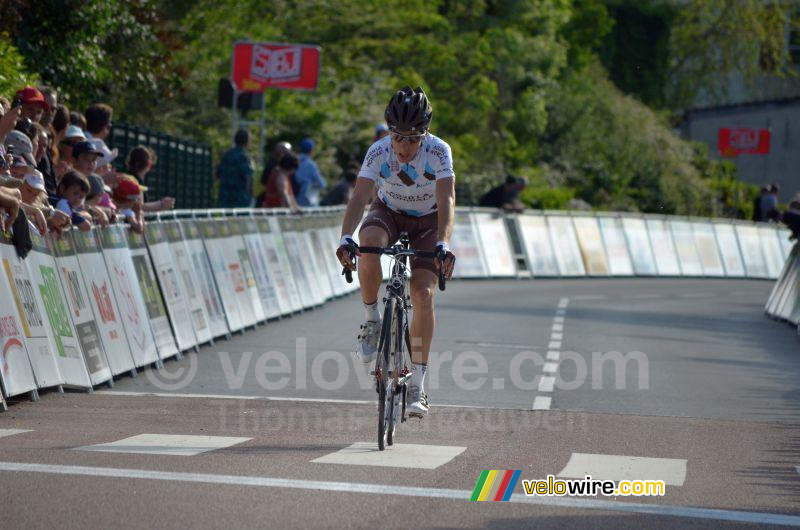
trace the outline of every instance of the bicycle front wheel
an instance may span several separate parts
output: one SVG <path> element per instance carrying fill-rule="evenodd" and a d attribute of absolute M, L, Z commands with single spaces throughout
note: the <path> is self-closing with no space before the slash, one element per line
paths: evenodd
<path fill-rule="evenodd" d="M 394 298 L 389 298 L 385 305 L 384 317 L 379 344 L 379 352 L 375 370 L 378 395 L 378 444 L 379 450 L 384 450 L 387 442 L 387 430 L 393 430 L 392 420 L 393 408 L 386 402 L 394 392 L 389 392 L 388 386 L 394 384 L 392 376 L 389 371 L 393 369 L 392 361 L 392 355 L 394 327 L 394 310 L 395 302 Z"/>

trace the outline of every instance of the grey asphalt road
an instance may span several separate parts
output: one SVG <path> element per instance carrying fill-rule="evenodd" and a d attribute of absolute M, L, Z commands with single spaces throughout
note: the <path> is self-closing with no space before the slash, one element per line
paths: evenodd
<path fill-rule="evenodd" d="M 365 369 L 351 354 L 362 314 L 358 298 L 351 296 L 200 349 L 178 361 L 167 361 L 163 375 L 150 371 L 118 380 L 113 389 L 92 394 L 45 394 L 39 403 L 17 402 L 0 417 L 0 488 L 11 493 L 3 511 L 3 524 L 19 527 L 250 528 L 362 528 L 406 524 L 421 528 L 636 527 L 717 527 L 800 525 L 800 339 L 790 327 L 765 319 L 762 309 L 772 284 L 758 281 L 654 279 L 455 282 L 437 300 L 436 360 L 427 381 L 433 408 L 429 418 L 400 425 L 397 445 L 380 454 L 375 450 L 375 396 Z M 664 497 L 527 498 L 520 483 L 510 503 L 471 503 L 467 499 L 483 469 L 519 469 L 523 479 L 542 479 L 551 474 L 565 478 L 583 457 L 600 473 L 628 473 L 639 464 L 656 477 L 670 477 Z M 178 455 L 170 443 L 204 444 L 189 436 L 234 438 L 224 447 L 192 455 Z M 452 454 L 433 468 L 419 467 L 424 458 L 441 450 Z M 115 443 L 116 453 L 84 449 L 88 446 Z M 146 449 L 134 447 L 141 435 L 157 435 Z M 350 450 L 343 463 L 316 462 Z"/>

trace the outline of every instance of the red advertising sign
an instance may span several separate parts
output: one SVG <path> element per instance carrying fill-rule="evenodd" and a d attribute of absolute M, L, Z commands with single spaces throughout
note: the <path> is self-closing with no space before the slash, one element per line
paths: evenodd
<path fill-rule="evenodd" d="M 317 89 L 320 58 L 320 48 L 316 46 L 274 43 L 257 43 L 242 41 L 234 43 L 232 80 L 238 91 L 260 92 L 269 87 L 300 90 L 313 90 Z"/>
<path fill-rule="evenodd" d="M 768 154 L 770 150 L 770 130 L 761 128 L 740 128 L 720 128 L 718 134 L 718 150 L 721 155 L 727 157 L 735 157 L 741 154 Z"/>

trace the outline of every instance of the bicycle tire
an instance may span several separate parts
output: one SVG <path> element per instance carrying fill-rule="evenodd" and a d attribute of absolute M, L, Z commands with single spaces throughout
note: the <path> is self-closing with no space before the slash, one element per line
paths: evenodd
<path fill-rule="evenodd" d="M 387 438 L 387 388 L 389 364 L 392 345 L 392 335 L 395 300 L 390 297 L 385 303 L 384 317 L 379 344 L 380 348 L 376 365 L 376 375 L 379 371 L 382 376 L 377 380 L 378 400 L 378 446 L 381 451 L 385 449 Z"/>

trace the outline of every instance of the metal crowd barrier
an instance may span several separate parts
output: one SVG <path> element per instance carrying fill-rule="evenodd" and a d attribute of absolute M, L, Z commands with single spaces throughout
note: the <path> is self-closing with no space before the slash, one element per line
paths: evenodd
<path fill-rule="evenodd" d="M 341 207 L 308 210 L 304 216 L 290 215 L 288 211 L 254 209 L 177 211 L 149 216 L 142 236 L 121 224 L 85 232 L 74 230 L 59 239 L 32 234 L 34 247 L 25 260 L 19 258 L 9 240 L 0 233 L 0 386 L 0 403 L 5 409 L 5 398 L 27 394 L 35 401 L 39 389 L 69 387 L 90 390 L 101 384 L 113 385 L 113 378 L 174 357 L 217 339 L 313 307 L 358 289 L 358 283 L 346 284 L 335 254 L 343 211 Z M 456 278 L 514 278 L 660 276 L 779 278 L 766 312 L 797 324 L 800 319 L 798 250 L 790 248 L 787 231 L 771 226 L 744 222 L 645 215 L 576 213 L 547 211 L 505 215 L 491 209 L 458 208 L 451 245 L 458 257 Z"/>

